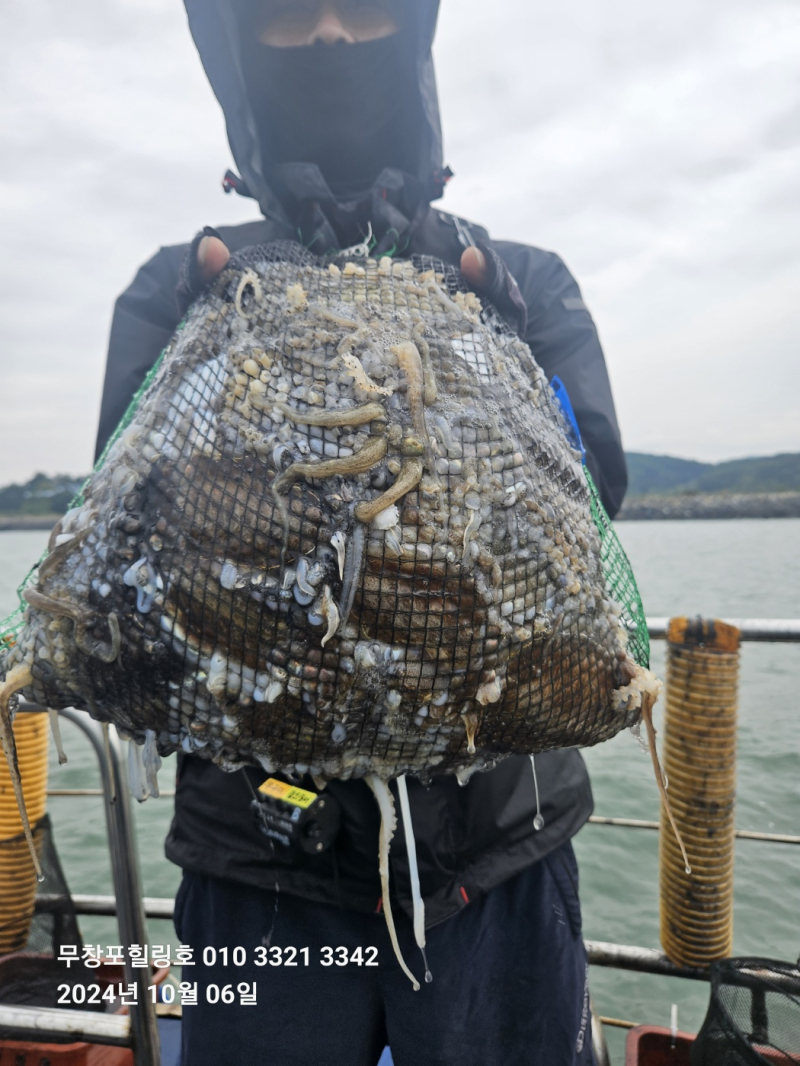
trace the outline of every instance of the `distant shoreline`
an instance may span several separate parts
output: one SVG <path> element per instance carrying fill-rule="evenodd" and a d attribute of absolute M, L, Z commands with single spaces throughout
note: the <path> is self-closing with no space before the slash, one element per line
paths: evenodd
<path fill-rule="evenodd" d="M 63 515 L 55 513 L 38 516 L 26 515 L 0 515 L 0 531 L 14 531 L 51 530 L 56 523 Z"/>
<path fill-rule="evenodd" d="M 730 519 L 743 518 L 800 518 L 800 492 L 752 493 L 703 493 L 680 495 L 642 495 L 628 498 L 615 519 L 619 521 Z"/>
<path fill-rule="evenodd" d="M 800 492 L 750 494 L 738 493 L 703 493 L 679 495 L 646 495 L 629 497 L 616 517 L 617 521 L 700 520 L 706 519 L 769 518 L 800 518 Z M 0 515 L 0 531 L 50 531 L 62 515 L 55 513 L 38 516 L 24 515 Z"/>

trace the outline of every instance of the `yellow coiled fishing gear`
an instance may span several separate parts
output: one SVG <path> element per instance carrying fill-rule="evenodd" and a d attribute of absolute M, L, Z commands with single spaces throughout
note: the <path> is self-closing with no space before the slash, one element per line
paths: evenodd
<path fill-rule="evenodd" d="M 667 691 L 662 759 L 669 784 L 669 804 L 686 848 L 691 868 L 689 873 L 667 822 L 662 802 L 660 845 L 661 942 L 668 957 L 678 965 L 706 968 L 714 961 L 731 955 L 733 940 L 733 882 L 735 825 L 736 755 L 739 652 L 739 630 L 718 620 L 676 618 L 669 621 Z"/>
<path fill-rule="evenodd" d="M 33 915 L 37 884 L 37 876 L 25 837 L 6 760 L 0 757 L 0 955 L 23 949 L 27 940 Z M 13 726 L 25 803 L 33 832 L 36 849 L 40 854 L 42 836 L 36 827 L 45 814 L 48 772 L 48 720 L 45 714 L 22 713 L 16 716 Z"/>

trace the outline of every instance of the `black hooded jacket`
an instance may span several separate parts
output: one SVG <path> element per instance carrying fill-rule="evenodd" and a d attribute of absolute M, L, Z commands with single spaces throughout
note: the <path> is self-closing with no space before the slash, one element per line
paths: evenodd
<path fill-rule="evenodd" d="M 619 509 L 628 479 L 609 382 L 596 330 L 574 279 L 556 254 L 512 242 L 491 240 L 486 231 L 430 206 L 444 185 L 438 105 L 431 54 L 438 0 L 415 0 L 402 5 L 404 38 L 414 50 L 423 121 L 418 174 L 386 170 L 356 204 L 336 204 L 317 166 L 298 163 L 277 168 L 263 161 L 245 89 L 239 54 L 236 0 L 185 0 L 190 27 L 212 87 L 225 113 L 230 145 L 246 191 L 258 202 L 263 218 L 251 223 L 218 229 L 231 251 L 276 239 L 298 239 L 319 253 L 351 245 L 371 228 L 379 250 L 407 256 L 423 252 L 457 266 L 464 247 L 473 241 L 500 258 L 518 287 L 524 314 L 516 318 L 524 338 L 548 376 L 558 375 L 568 390 L 586 448 L 588 464 L 610 515 Z M 535 757 L 543 828 L 535 832 L 536 796 L 530 759 L 512 756 L 461 788 L 453 777 L 436 777 L 428 787 L 409 779 L 408 788 L 427 925 L 436 923 L 569 840 L 592 813 L 592 798 L 587 772 L 578 750 L 569 749 Z M 289 862 L 275 861 L 253 821 L 249 802 L 265 774 L 253 769 L 228 775 L 203 758 L 181 757 L 174 821 L 166 844 L 167 857 L 188 870 L 293 893 L 314 900 L 362 910 L 375 910 L 380 896 L 377 862 L 379 815 L 373 795 L 362 781 L 330 782 L 327 787 L 342 807 L 341 827 L 334 844 L 320 855 L 301 853 Z M 117 302 L 111 332 L 97 446 L 99 453 L 180 320 L 176 289 L 189 244 L 162 248 L 139 272 Z M 393 889 L 401 906 L 411 912 L 409 877 L 401 825 L 391 848 Z M 512 283 L 498 274 L 494 293 L 500 303 Z"/>

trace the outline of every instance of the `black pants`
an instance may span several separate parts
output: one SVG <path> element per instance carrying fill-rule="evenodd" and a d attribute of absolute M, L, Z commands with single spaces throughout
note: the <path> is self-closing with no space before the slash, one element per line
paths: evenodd
<path fill-rule="evenodd" d="M 459 914 L 427 931 L 427 953 L 433 981 L 416 992 L 397 964 L 382 915 L 367 915 L 186 872 L 176 902 L 175 925 L 182 942 L 193 947 L 196 964 L 183 970 L 183 980 L 198 984 L 198 1004 L 183 1009 L 182 1066 L 375 1066 L 387 1043 L 398 1066 L 592 1066 L 587 961 L 581 936 L 576 863 L 570 844 L 466 906 Z M 423 968 L 409 919 L 396 912 L 399 938 L 408 966 L 422 979 Z M 240 1006 L 238 985 L 256 983 L 257 1004 Z M 233 949 L 240 946 L 237 959 L 245 965 L 233 965 Z M 227 966 L 219 949 L 228 947 Z M 235 996 L 236 1003 L 212 1002 Z"/>

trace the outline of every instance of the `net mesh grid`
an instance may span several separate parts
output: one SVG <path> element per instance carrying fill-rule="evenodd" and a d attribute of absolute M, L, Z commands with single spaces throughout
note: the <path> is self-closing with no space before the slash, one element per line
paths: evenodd
<path fill-rule="evenodd" d="M 755 958 L 732 958 L 713 964 L 711 972 L 711 995 L 708 1013 L 692 1047 L 691 1058 L 692 1066 L 759 1066 L 765 1064 L 784 1066 L 800 1063 L 800 969 L 791 963 Z"/>
<path fill-rule="evenodd" d="M 278 244 L 237 254 L 208 297 L 193 305 L 172 343 L 145 379 L 69 514 L 98 507 L 95 526 L 79 551 L 67 543 L 60 571 L 44 587 L 57 600 L 86 587 L 80 622 L 83 656 L 70 655 L 70 634 L 77 640 L 78 612 L 51 616 L 56 639 L 25 633 L 23 604 L 0 628 L 7 649 L 28 638 L 34 651 L 34 695 L 49 706 L 81 705 L 141 740 L 150 729 L 163 752 L 180 746 L 232 767 L 253 757 L 268 769 L 306 769 L 329 776 L 452 770 L 471 761 L 464 751 L 465 729 L 479 727 L 479 764 L 508 753 L 594 743 L 633 723 L 639 713 L 610 709 L 624 653 L 613 634 L 618 619 L 627 633 L 627 652 L 640 666 L 648 666 L 649 647 L 643 609 L 631 568 L 587 470 L 567 442 L 563 415 L 531 354 L 490 307 L 475 315 L 459 272 L 425 256 L 383 267 L 373 261 L 320 260 L 295 244 Z M 353 520 L 353 507 L 390 487 L 417 445 L 411 380 L 374 355 L 376 329 L 383 347 L 413 339 L 437 383 L 438 400 L 424 411 L 430 434 L 422 480 L 397 501 L 399 523 L 387 532 Z M 281 417 L 276 402 L 305 415 L 339 406 L 359 407 L 372 400 L 383 402 L 388 422 L 328 428 Z M 292 464 L 348 460 L 357 473 L 290 477 Z M 344 352 L 358 357 L 369 383 L 359 391 L 356 374 L 330 374 L 330 364 Z M 320 641 L 328 622 L 324 590 L 348 621 L 330 641 Z M 382 436 L 388 453 L 368 469 L 358 467 L 359 452 Z M 121 627 L 122 655 L 107 663 L 112 609 Z M 503 699 L 475 702 L 476 692 L 502 678 Z M 343 575 L 331 543 L 337 533 L 346 540 Z M 599 571 L 583 579 L 581 559 L 599 556 Z M 34 567 L 19 591 L 35 588 L 42 574 Z M 431 299 L 431 277 L 446 299 Z M 54 666 L 60 650 L 70 669 Z"/>

